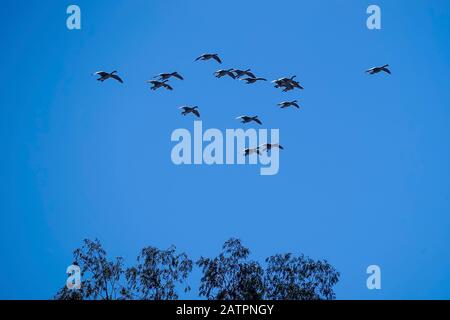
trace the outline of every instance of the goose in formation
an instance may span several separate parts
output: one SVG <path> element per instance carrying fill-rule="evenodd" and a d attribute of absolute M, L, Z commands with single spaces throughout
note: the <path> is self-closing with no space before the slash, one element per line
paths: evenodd
<path fill-rule="evenodd" d="M 168 90 L 173 90 L 173 88 L 169 85 L 167 84 L 168 80 L 161 81 L 153 80 L 148 80 L 147 83 L 149 83 L 153 85 L 151 88 L 151 90 L 156 90 L 162 87 L 163 87 Z"/>
<path fill-rule="evenodd" d="M 217 71 L 213 74 L 218 78 L 220 78 L 226 75 L 227 75 L 234 79 L 236 78 L 233 72 L 231 71 L 234 69 L 222 70 L 222 69 Z"/>
<path fill-rule="evenodd" d="M 296 103 L 299 101 L 296 100 L 292 100 L 294 101 L 285 101 L 278 104 L 281 108 L 287 108 L 292 106 L 298 108 L 299 110 L 300 106 Z"/>
<path fill-rule="evenodd" d="M 200 114 L 197 106 L 191 107 L 187 106 L 183 106 L 178 109 L 183 110 L 181 114 L 185 116 L 191 113 L 200 118 Z"/>
<path fill-rule="evenodd" d="M 365 72 L 371 74 L 376 74 L 381 72 L 385 72 L 389 74 L 391 74 L 391 71 L 388 69 L 389 65 L 387 64 L 386 65 L 379 67 L 375 67 L 371 68 Z"/>
<path fill-rule="evenodd" d="M 296 89 L 294 88 L 298 88 L 302 90 L 305 89 L 297 82 L 293 82 L 295 83 L 288 83 L 281 86 L 281 87 L 285 88 L 283 90 L 283 92 L 287 92 Z"/>
<path fill-rule="evenodd" d="M 283 92 L 287 92 L 295 89 L 295 87 L 291 84 L 286 84 L 280 87 L 283 87 L 283 91 L 282 89 Z"/>
<path fill-rule="evenodd" d="M 242 81 L 246 81 L 247 84 L 252 84 L 258 81 L 267 81 L 267 79 L 263 78 L 255 78 L 250 77 L 246 78 L 240 79 Z"/>
<path fill-rule="evenodd" d="M 213 59 L 217 61 L 217 62 L 221 64 L 222 62 L 218 54 L 212 54 L 206 53 L 196 58 L 196 60 L 194 61 L 202 60 L 206 61 L 207 60 Z"/>
<path fill-rule="evenodd" d="M 287 77 L 282 78 L 272 81 L 272 83 L 275 83 L 275 88 L 279 88 L 284 87 L 283 93 L 284 92 L 286 92 L 295 89 L 293 88 L 298 88 L 302 90 L 304 89 L 303 86 L 300 85 L 299 82 L 294 80 L 296 77 L 295 75 L 290 78 L 285 78 Z"/>
<path fill-rule="evenodd" d="M 237 120 L 241 120 L 242 123 L 248 123 L 253 121 L 259 124 L 260 125 L 262 125 L 262 123 L 258 118 L 258 116 L 249 116 L 245 115 L 236 118 Z"/>
<path fill-rule="evenodd" d="M 259 148 L 259 147 L 257 148 L 247 148 L 243 150 L 244 154 L 244 156 L 248 156 L 254 153 L 257 153 L 259 155 L 261 154 Z"/>
<path fill-rule="evenodd" d="M 99 71 L 97 72 L 96 72 L 92 75 L 97 75 L 101 77 L 97 79 L 97 80 L 102 82 L 111 78 L 116 80 L 120 82 L 121 83 L 123 83 L 123 81 L 117 74 L 116 76 L 117 71 L 114 71 L 110 73 L 103 71 Z"/>
<path fill-rule="evenodd" d="M 277 88 L 288 85 L 289 84 L 297 77 L 295 75 L 290 78 L 285 77 L 275 80 L 274 80 L 271 82 L 275 84 L 275 88 Z"/>
<path fill-rule="evenodd" d="M 265 153 L 266 152 L 274 148 L 278 148 L 282 150 L 284 150 L 284 149 L 281 145 L 277 143 L 278 144 L 271 144 L 267 143 L 269 144 L 263 144 L 258 147 L 258 149 L 262 149 Z"/>
<path fill-rule="evenodd" d="M 290 83 L 294 88 L 298 88 L 302 90 L 304 90 L 304 87 L 300 85 L 298 81 L 292 80 L 291 79 Z"/>
<path fill-rule="evenodd" d="M 244 76 L 247 76 L 251 78 L 256 78 L 256 77 L 251 71 L 251 69 L 243 70 L 236 69 L 232 69 L 232 72 L 234 72 L 237 79 L 238 79 Z"/>
<path fill-rule="evenodd" d="M 170 79 L 172 77 L 178 78 L 180 80 L 184 80 L 184 79 L 178 72 L 174 72 L 172 73 L 162 73 L 154 77 L 154 78 L 158 78 L 162 81 Z"/>

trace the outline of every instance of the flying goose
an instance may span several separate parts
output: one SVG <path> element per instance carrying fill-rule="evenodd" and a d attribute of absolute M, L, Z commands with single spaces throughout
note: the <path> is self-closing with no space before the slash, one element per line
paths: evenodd
<path fill-rule="evenodd" d="M 172 77 L 178 78 L 180 80 L 184 80 L 184 78 L 177 72 L 173 72 L 171 73 L 162 73 L 154 77 L 155 78 L 159 78 L 159 80 L 163 80 L 162 81 L 170 79 Z"/>
<path fill-rule="evenodd" d="M 240 122 L 244 123 L 248 123 L 253 121 L 259 124 L 260 125 L 262 125 L 262 123 L 258 118 L 258 116 L 249 116 L 246 115 L 235 118 L 238 120 L 243 120 Z"/>
<path fill-rule="evenodd" d="M 284 92 L 286 92 L 295 89 L 293 88 L 298 88 L 302 90 L 305 88 L 298 83 L 300 82 L 293 80 L 297 77 L 295 75 L 290 78 L 285 78 L 287 77 L 282 78 L 272 81 L 272 83 L 275 83 L 275 88 L 279 88 L 284 87 L 283 93 Z"/>
<path fill-rule="evenodd" d="M 173 90 L 173 88 L 169 85 L 167 84 L 168 80 L 161 81 L 153 80 L 149 80 L 145 82 L 152 84 L 151 90 L 156 90 L 162 87 L 163 87 L 168 90 Z"/>
<path fill-rule="evenodd" d="M 286 84 L 282 86 L 279 87 L 283 87 L 283 90 L 281 91 L 286 92 L 296 89 L 295 88 L 292 84 L 288 83 L 290 84 Z"/>
<path fill-rule="evenodd" d="M 187 106 L 183 106 L 178 109 L 183 110 L 181 114 L 185 116 L 191 113 L 200 118 L 200 114 L 197 106 L 191 107 Z"/>
<path fill-rule="evenodd" d="M 243 150 L 244 154 L 244 156 L 248 156 L 254 153 L 257 153 L 259 155 L 261 154 L 259 148 L 259 147 L 257 148 L 247 148 Z"/>
<path fill-rule="evenodd" d="M 232 72 L 234 72 L 237 79 L 238 79 L 244 76 L 247 76 L 251 78 L 256 78 L 256 77 L 251 71 L 251 69 L 243 70 L 236 69 L 232 69 Z"/>
<path fill-rule="evenodd" d="M 295 75 L 290 78 L 285 77 L 274 80 L 271 82 L 275 84 L 275 88 L 277 88 L 290 84 L 296 77 Z"/>
<path fill-rule="evenodd" d="M 230 76 L 231 78 L 236 79 L 236 77 L 232 71 L 233 69 L 224 70 L 222 69 L 217 71 L 213 74 L 218 78 L 220 78 L 226 75 Z"/>
<path fill-rule="evenodd" d="M 291 80 L 290 83 L 294 88 L 298 88 L 302 90 L 304 90 L 304 87 L 299 84 L 300 83 L 294 80 Z"/>
<path fill-rule="evenodd" d="M 278 144 L 272 144 L 266 143 L 268 144 L 263 144 L 259 146 L 258 145 L 258 150 L 261 149 L 265 152 L 266 152 L 272 149 L 273 148 L 278 148 L 282 150 L 284 150 L 284 149 L 281 145 L 277 143 Z"/>
<path fill-rule="evenodd" d="M 267 79 L 263 78 L 258 78 L 246 77 L 248 78 L 243 78 L 238 80 L 245 81 L 246 81 L 247 84 L 252 84 L 258 81 L 267 81 Z"/>
<path fill-rule="evenodd" d="M 116 75 L 117 71 L 114 71 L 110 73 L 103 71 L 99 71 L 97 72 L 96 72 L 92 75 L 97 75 L 101 77 L 97 79 L 97 80 L 102 82 L 111 78 L 112 78 L 120 82 L 121 83 L 123 83 L 123 81 L 120 77 Z"/>
<path fill-rule="evenodd" d="M 283 90 L 283 92 L 287 92 L 296 89 L 294 88 L 298 88 L 302 90 L 305 89 L 297 82 L 291 82 L 293 83 L 288 83 L 281 86 L 281 87 L 285 88 Z"/>
<path fill-rule="evenodd" d="M 389 65 L 387 63 L 386 65 L 379 67 L 375 67 L 371 68 L 365 72 L 371 74 L 376 74 L 382 72 L 382 71 L 387 73 L 390 74 L 391 74 L 391 71 L 388 69 Z"/>
<path fill-rule="evenodd" d="M 298 108 L 299 110 L 300 106 L 296 103 L 299 101 L 296 100 L 292 100 L 294 101 L 285 101 L 278 104 L 281 108 L 287 108 L 292 106 Z"/>
<path fill-rule="evenodd" d="M 222 62 L 218 54 L 214 54 L 206 53 L 196 58 L 196 60 L 194 61 L 202 60 L 206 61 L 207 60 L 213 59 L 217 61 L 217 62 L 221 64 Z"/>

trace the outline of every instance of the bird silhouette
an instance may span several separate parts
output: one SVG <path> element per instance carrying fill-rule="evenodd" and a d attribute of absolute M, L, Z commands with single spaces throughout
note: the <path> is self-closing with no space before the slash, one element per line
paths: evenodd
<path fill-rule="evenodd" d="M 266 143 L 268 144 L 263 144 L 259 146 L 258 145 L 258 150 L 262 150 L 262 151 L 266 152 L 274 148 L 278 148 L 279 149 L 284 150 L 284 149 L 281 145 L 277 143 L 278 144 L 274 144 Z"/>
<path fill-rule="evenodd" d="M 184 116 L 185 116 L 191 113 L 195 115 L 196 117 L 200 118 L 200 114 L 197 106 L 191 107 L 187 106 L 183 106 L 179 108 L 179 109 L 183 110 L 181 114 Z"/>
<path fill-rule="evenodd" d="M 372 75 L 375 74 L 382 72 L 384 72 L 388 74 L 391 74 L 391 72 L 388 68 L 389 66 L 387 63 L 386 65 L 378 67 L 374 67 L 367 70 L 366 69 L 366 73 L 368 73 Z"/>
<path fill-rule="evenodd" d="M 254 153 L 257 153 L 259 155 L 261 154 L 259 148 L 247 148 L 243 150 L 244 154 L 244 156 L 248 156 Z"/>
<path fill-rule="evenodd" d="M 243 70 L 236 69 L 232 69 L 232 72 L 234 72 L 237 79 L 238 79 L 244 76 L 247 76 L 251 78 L 256 78 L 256 77 L 251 71 L 251 69 Z"/>
<path fill-rule="evenodd" d="M 247 84 L 252 84 L 257 82 L 258 81 L 267 81 L 267 79 L 263 78 L 256 78 L 249 77 L 240 79 L 242 81 L 246 81 Z"/>
<path fill-rule="evenodd" d="M 284 101 L 278 104 L 281 108 L 287 108 L 292 106 L 296 108 L 300 108 L 300 107 L 297 102 L 299 101 L 296 100 L 292 100 L 294 101 Z"/>
<path fill-rule="evenodd" d="M 168 80 L 161 81 L 153 80 L 149 80 L 146 82 L 152 84 L 151 90 L 156 90 L 162 87 L 163 87 L 168 90 L 172 91 L 174 89 L 169 85 L 167 84 Z"/>
<path fill-rule="evenodd" d="M 195 61 L 202 60 L 206 61 L 207 60 L 213 59 L 217 61 L 217 62 L 221 64 L 222 62 L 218 54 L 204 53 L 206 54 L 203 54 L 197 58 L 196 59 Z"/>
<path fill-rule="evenodd" d="M 170 79 L 172 77 L 178 78 L 180 80 L 184 80 L 184 78 L 177 72 L 173 72 L 171 73 L 162 73 L 154 77 L 154 78 L 158 78 L 162 81 Z"/>
<path fill-rule="evenodd" d="M 102 82 L 111 78 L 116 80 L 120 82 L 121 83 L 123 83 L 123 81 L 117 74 L 116 76 L 117 71 L 113 71 L 110 73 L 103 71 L 98 71 L 93 74 L 93 75 L 97 75 L 101 77 L 97 79 L 98 81 Z"/>
<path fill-rule="evenodd" d="M 222 69 L 217 71 L 213 74 L 218 78 L 219 78 L 223 77 L 227 75 L 232 78 L 235 79 L 236 79 L 236 77 L 232 71 L 233 69 L 224 70 Z"/>
<path fill-rule="evenodd" d="M 262 123 L 258 118 L 258 116 L 250 116 L 244 115 L 236 118 L 237 120 L 241 120 L 242 123 L 249 123 L 253 121 L 254 122 L 259 123 L 257 124 L 262 125 Z"/>

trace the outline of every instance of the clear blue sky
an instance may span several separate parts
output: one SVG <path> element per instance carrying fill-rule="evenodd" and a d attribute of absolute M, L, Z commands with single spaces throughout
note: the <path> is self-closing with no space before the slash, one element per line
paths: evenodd
<path fill-rule="evenodd" d="M 65 269 L 72 262 L 71 253 L 86 238 L 99 238 L 111 256 L 120 255 L 132 263 L 141 248 L 149 244 L 163 248 L 173 244 L 193 257 L 216 255 L 227 237 L 240 237 L 258 260 L 279 252 L 302 252 L 314 258 L 326 258 L 343 274 L 336 291 L 340 299 L 450 298 L 450 41 L 450 4 L 447 0 L 349 1 L 143 1 L 33 1 L 2 0 L 0 15 L 1 50 L 0 167 L 0 298 L 50 298 L 65 282 Z M 177 107 L 184 104 L 200 105 L 205 127 L 222 129 L 240 127 L 234 118 L 245 113 L 258 114 L 267 128 L 279 128 L 284 147 L 278 176 L 264 177 L 253 166 L 174 166 L 170 159 L 172 129 L 192 127 L 192 118 L 180 117 Z M 266 83 L 250 86 L 228 79 L 215 79 L 211 74 L 220 67 L 214 62 L 192 62 L 200 54 L 208 51 L 221 53 L 225 67 L 251 68 L 259 75 L 272 79 L 296 73 L 306 89 L 283 94 Z M 185 75 L 186 81 L 173 81 L 176 90 L 151 92 L 143 81 L 161 72 L 176 70 Z M 77 3 L 82 9 L 82 31 L 68 31 L 65 25 L 67 5 Z M 372 3 L 382 6 L 382 31 L 369 31 L 366 27 L 366 7 Z M 372 263 L 382 267 L 382 291 L 367 291 L 365 269 Z M 118 70 L 125 84 L 108 81 L 100 85 L 90 73 L 99 70 Z M 366 76 L 364 69 L 389 62 L 393 75 Z M 276 102 L 298 98 L 304 109 L 277 110 Z"/>

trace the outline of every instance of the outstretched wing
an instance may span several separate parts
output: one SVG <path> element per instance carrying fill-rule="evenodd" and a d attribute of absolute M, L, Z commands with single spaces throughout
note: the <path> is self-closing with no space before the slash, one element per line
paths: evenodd
<path fill-rule="evenodd" d="M 247 149 L 242 150 L 244 151 L 244 155 L 247 156 L 254 153 L 260 154 L 260 152 L 258 148 L 252 148 L 254 149 L 249 148 Z"/>
<path fill-rule="evenodd" d="M 278 144 L 274 144 L 273 143 L 272 148 L 276 147 L 282 150 L 284 150 L 284 149 L 281 145 L 277 143 Z"/>
<path fill-rule="evenodd" d="M 382 70 L 387 73 L 390 74 L 391 74 L 391 72 L 388 68 L 384 67 L 380 70 Z"/>
<path fill-rule="evenodd" d="M 261 149 L 262 149 L 262 151 L 266 152 L 268 149 L 268 145 L 267 144 L 263 144 L 259 146 L 258 145 L 258 150 Z"/>
<path fill-rule="evenodd" d="M 184 78 L 177 72 L 173 74 L 173 76 L 181 80 L 184 80 Z"/>
<path fill-rule="evenodd" d="M 253 73 L 249 71 L 245 71 L 245 74 L 250 77 L 252 78 L 256 78 L 256 77 Z"/>
<path fill-rule="evenodd" d="M 123 83 L 123 81 L 120 77 L 116 75 L 112 75 L 111 77 L 116 80 L 120 82 L 121 83 Z"/>
<path fill-rule="evenodd" d="M 253 118 L 253 122 L 254 121 L 260 125 L 262 125 L 262 122 L 257 118 Z"/>
<path fill-rule="evenodd" d="M 92 74 L 94 75 L 98 75 L 102 77 L 106 76 L 107 74 L 108 76 L 108 73 L 103 71 L 98 71 Z"/>
<path fill-rule="evenodd" d="M 222 62 L 218 55 L 213 55 L 212 58 L 217 61 L 217 62 L 221 64 Z"/>
<path fill-rule="evenodd" d="M 234 73 L 230 72 L 227 72 L 227 76 L 228 74 L 231 78 L 236 79 L 236 75 L 235 77 Z"/>
<path fill-rule="evenodd" d="M 200 118 L 200 114 L 198 110 L 196 109 L 195 108 L 192 112 L 193 114 L 199 118 Z"/>

